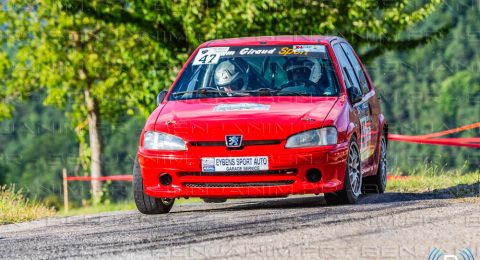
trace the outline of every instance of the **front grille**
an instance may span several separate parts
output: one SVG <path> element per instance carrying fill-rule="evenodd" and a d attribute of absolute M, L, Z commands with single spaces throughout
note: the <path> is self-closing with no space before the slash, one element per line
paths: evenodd
<path fill-rule="evenodd" d="M 244 140 L 242 146 L 247 146 L 266 145 L 274 145 L 279 144 L 283 141 L 281 140 Z M 224 141 L 194 141 L 190 142 L 190 145 L 195 146 L 205 147 L 218 146 L 226 146 Z"/>
<path fill-rule="evenodd" d="M 214 188 L 235 187 L 253 187 L 272 186 L 276 186 L 289 185 L 294 183 L 293 179 L 287 181 L 282 181 L 260 182 L 243 182 L 237 183 L 239 182 L 233 183 L 185 183 L 183 184 L 187 187 L 200 188 Z"/>
<path fill-rule="evenodd" d="M 181 176 L 239 176 L 246 175 L 250 176 L 255 175 L 255 176 L 276 175 L 296 175 L 297 173 L 297 169 L 281 169 L 279 170 L 257 171 L 232 172 L 179 172 L 180 177 Z"/>

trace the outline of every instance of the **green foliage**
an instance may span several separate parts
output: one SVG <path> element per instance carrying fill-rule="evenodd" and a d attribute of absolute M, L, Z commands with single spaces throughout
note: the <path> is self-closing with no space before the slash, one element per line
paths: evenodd
<path fill-rule="evenodd" d="M 83 175 L 88 174 L 88 168 L 83 169 L 78 155 L 79 144 L 75 137 L 76 133 L 60 110 L 50 107 L 43 106 L 41 102 L 43 98 L 31 98 L 28 102 L 16 106 L 14 117 L 0 122 L 0 183 L 15 183 L 24 190 L 24 194 L 30 197 L 35 197 L 40 200 L 48 199 L 50 194 L 62 195 L 62 169 L 67 167 L 69 175 Z M 105 175 L 112 175 L 131 174 L 133 162 L 144 120 L 138 117 L 124 117 L 115 122 L 116 128 L 105 127 L 104 135 L 105 139 L 104 169 Z M 69 186 L 71 203 L 77 203 L 82 199 L 89 199 L 91 195 L 89 191 L 90 183 L 86 182 L 70 182 Z M 110 195 L 114 201 L 130 198 L 131 183 L 119 182 L 112 182 L 110 191 Z"/>
<path fill-rule="evenodd" d="M 430 32 L 421 37 L 407 38 L 400 35 L 405 29 L 425 19 L 443 1 L 437 0 L 426 1 L 422 4 L 417 1 L 405 0 L 385 3 L 371 0 L 317 1 L 294 0 L 288 1 L 260 0 L 219 0 L 212 1 L 198 0 L 160 1 L 156 0 L 111 2 L 104 4 L 99 1 L 91 1 L 69 0 L 69 7 L 64 9 L 74 15 L 82 14 L 116 24 L 128 24 L 150 35 L 162 46 L 171 50 L 182 57 L 203 41 L 229 37 L 294 34 L 292 35 L 329 34 L 342 35 L 359 49 L 365 49 L 364 58 L 371 59 L 390 49 L 409 49 L 444 34 L 448 29 L 448 24 L 442 23 Z"/>
<path fill-rule="evenodd" d="M 75 140 L 75 133 L 73 132 L 60 111 L 52 108 L 45 108 L 41 103 L 41 99 L 33 97 L 28 102 L 21 106 L 17 106 L 14 117 L 10 120 L 6 120 L 0 123 L 0 151 L 1 155 L 0 166 L 3 170 L 0 175 L 3 175 L 3 183 L 19 183 L 23 189 L 26 195 L 42 198 L 50 193 L 58 193 L 61 189 L 61 171 L 64 166 L 72 170 L 77 160 L 78 143 Z"/>
<path fill-rule="evenodd" d="M 81 12 L 74 15 L 65 12 L 69 1 L 19 1 L 8 1 L 0 17 L 0 22 L 6 25 L 3 32 L 4 48 L 10 51 L 10 64 L 4 65 L 0 64 L 0 68 L 11 68 L 4 82 L 6 86 L 5 97 L 14 96 L 22 97 L 39 89 L 45 89 L 46 93 L 45 104 L 51 104 L 67 110 L 69 117 L 76 127 L 85 120 L 86 114 L 84 95 L 84 89 L 90 89 L 94 97 L 99 103 L 101 115 L 105 119 L 113 119 L 137 107 L 152 109 L 154 97 L 148 96 L 150 88 L 157 91 L 171 82 L 172 76 L 166 67 L 158 67 L 153 64 L 168 64 L 172 56 L 171 50 L 158 46 L 148 37 L 144 37 L 128 25 L 113 25 L 88 16 Z"/>
<path fill-rule="evenodd" d="M 108 205 L 112 202 L 111 201 L 109 190 L 110 191 L 109 187 L 110 187 L 112 183 L 111 181 L 107 181 L 102 184 L 101 196 L 99 201 L 98 202 L 94 201 L 92 201 L 92 205 L 93 203 L 94 205 L 99 203 L 103 204 Z"/>
<path fill-rule="evenodd" d="M 55 209 L 55 211 L 59 211 L 62 206 L 63 206 L 63 202 L 61 201 L 60 197 L 54 194 L 50 194 L 42 200 L 43 203 L 46 207 Z"/>
<path fill-rule="evenodd" d="M 477 122 L 480 118 L 480 75 L 479 71 L 480 55 L 478 45 L 480 38 L 474 33 L 480 31 L 478 5 L 469 1 L 452 1 L 444 4 L 438 11 L 434 13 L 422 24 L 412 29 L 411 33 L 420 34 L 435 26 L 439 21 L 452 20 L 453 24 L 451 32 L 442 39 L 408 52 L 390 52 L 377 59 L 369 68 L 371 74 L 382 97 L 382 107 L 390 124 L 390 133 L 410 134 L 414 135 L 431 133 Z M 430 163 L 448 168 L 461 168 L 465 171 L 473 171 L 478 169 L 480 165 L 480 153 L 479 149 L 421 145 L 390 142 L 390 160 L 392 168 L 405 172 L 410 172 L 414 168 L 426 163 Z M 476 129 L 452 135 L 448 137 L 478 137 L 480 132 Z"/>

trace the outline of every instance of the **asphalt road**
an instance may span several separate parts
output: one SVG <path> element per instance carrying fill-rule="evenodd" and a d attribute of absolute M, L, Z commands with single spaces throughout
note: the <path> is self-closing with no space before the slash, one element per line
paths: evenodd
<path fill-rule="evenodd" d="M 275 199 L 232 200 L 222 204 L 208 204 L 200 203 L 174 206 L 171 213 L 166 215 L 146 216 L 134 211 L 106 213 L 79 217 L 53 218 L 34 222 L 0 226 L 0 259 L 20 258 L 24 259 L 103 258 L 155 259 L 162 258 L 249 258 L 269 259 L 274 258 L 297 259 L 427 259 L 432 248 L 438 248 L 445 254 L 458 254 L 459 250 L 469 247 L 475 256 L 480 259 L 480 201 L 478 197 L 457 199 L 450 199 L 448 195 L 389 193 L 382 195 L 370 195 L 362 198 L 360 204 L 330 207 L 325 205 L 322 196 L 294 197 Z"/>

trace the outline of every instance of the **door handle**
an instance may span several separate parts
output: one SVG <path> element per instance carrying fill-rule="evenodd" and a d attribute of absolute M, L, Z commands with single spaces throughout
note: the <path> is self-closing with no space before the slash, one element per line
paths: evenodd
<path fill-rule="evenodd" d="M 372 110 L 371 104 L 369 102 L 368 104 L 369 114 L 372 115 L 373 115 Z"/>

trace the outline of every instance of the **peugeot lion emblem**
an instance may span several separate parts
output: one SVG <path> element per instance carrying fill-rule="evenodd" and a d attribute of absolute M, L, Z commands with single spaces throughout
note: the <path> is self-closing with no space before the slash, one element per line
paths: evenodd
<path fill-rule="evenodd" d="M 242 146 L 242 142 L 243 136 L 241 135 L 227 135 L 225 136 L 226 146 L 231 148 L 240 147 Z"/>

